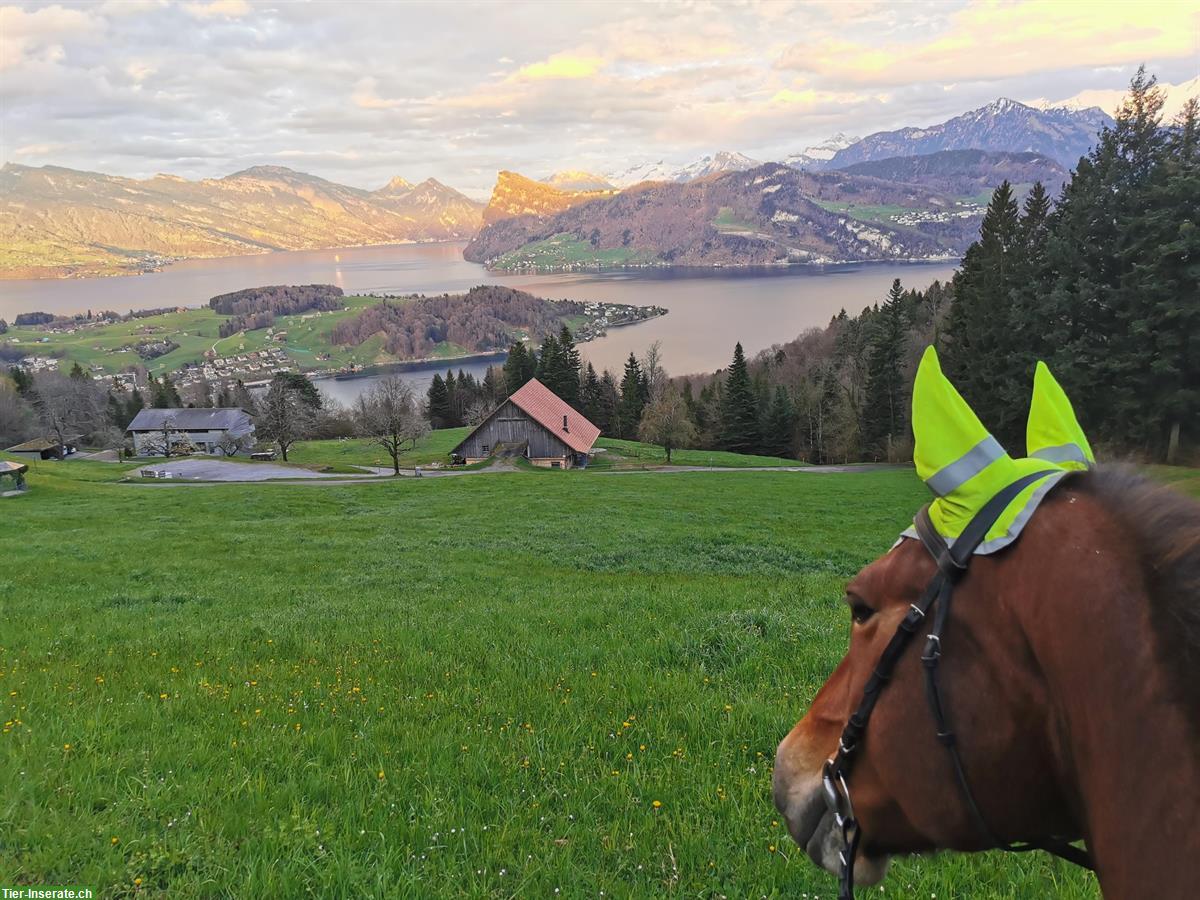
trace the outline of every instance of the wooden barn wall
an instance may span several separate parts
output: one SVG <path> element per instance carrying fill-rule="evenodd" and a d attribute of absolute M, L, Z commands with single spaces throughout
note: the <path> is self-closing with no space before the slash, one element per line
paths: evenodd
<path fill-rule="evenodd" d="M 530 418 L 508 400 L 498 411 L 460 446 L 458 453 L 467 458 L 480 458 L 489 456 L 499 443 L 528 443 L 530 457 L 559 457 L 572 452 L 562 441 Z M 484 445 L 488 447 L 487 451 L 482 450 Z"/>

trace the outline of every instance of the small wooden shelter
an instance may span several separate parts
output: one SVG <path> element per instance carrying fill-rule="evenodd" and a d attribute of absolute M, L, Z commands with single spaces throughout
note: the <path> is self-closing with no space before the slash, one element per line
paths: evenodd
<path fill-rule="evenodd" d="M 7 448 L 5 452 L 36 460 L 61 459 L 74 453 L 76 448 L 69 444 L 65 445 L 52 438 L 43 437 L 30 440 L 20 444 Z"/>
<path fill-rule="evenodd" d="M 535 465 L 557 468 L 586 467 L 592 446 L 601 433 L 597 427 L 536 379 L 531 379 L 484 419 L 452 452 L 453 457 L 469 464 L 481 461 L 499 453 L 522 456 Z"/>
<path fill-rule="evenodd" d="M 24 476 L 28 469 L 28 464 L 0 460 L 0 486 L 2 486 L 4 476 L 10 476 L 13 480 L 13 489 L 16 491 L 22 491 L 26 489 Z M 0 494 L 4 493 L 2 487 L 0 487 Z"/>

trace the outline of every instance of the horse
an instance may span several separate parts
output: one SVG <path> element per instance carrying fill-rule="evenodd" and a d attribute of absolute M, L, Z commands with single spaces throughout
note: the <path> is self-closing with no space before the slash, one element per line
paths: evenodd
<path fill-rule="evenodd" d="M 1200 894 L 1200 505 L 1174 489 L 1157 485 L 1130 469 L 1103 466 L 1068 475 L 1042 502 L 1017 541 L 995 554 L 974 557 L 957 584 L 941 661 L 942 692 L 970 792 L 991 834 L 979 829 L 928 712 L 920 652 L 900 656 L 863 735 L 849 785 L 860 836 L 852 881 L 866 886 L 884 879 L 890 856 L 943 850 L 984 851 L 1001 841 L 1085 841 L 1105 899 L 1184 898 Z M 796 842 L 817 865 L 837 874 L 844 841 L 823 791 L 823 767 L 837 751 L 839 738 L 885 645 L 938 570 L 920 540 L 904 539 L 850 580 L 844 597 L 852 620 L 849 648 L 802 718 L 778 745 L 773 776 L 774 800 Z"/>

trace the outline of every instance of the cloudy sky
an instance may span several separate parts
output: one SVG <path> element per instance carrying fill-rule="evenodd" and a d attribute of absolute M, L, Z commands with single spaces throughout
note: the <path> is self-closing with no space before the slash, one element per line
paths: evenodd
<path fill-rule="evenodd" d="M 360 187 L 375 188 L 397 173 L 413 182 L 430 175 L 475 195 L 486 195 L 500 167 L 540 177 L 562 168 L 613 173 L 645 160 L 685 163 L 719 149 L 733 149 L 761 159 L 781 158 L 838 131 L 860 135 L 893 127 L 934 123 L 997 98 L 1065 100 L 1081 95 L 1110 103 L 1141 61 L 1166 84 L 1192 80 L 1200 69 L 1200 2 L 907 2 L 862 0 L 727 2 L 426 3 L 217 0 L 101 0 L 0 5 L 0 160 L 31 165 L 54 164 L 140 177 L 164 171 L 188 177 L 218 176 L 255 164 L 282 164 Z"/>

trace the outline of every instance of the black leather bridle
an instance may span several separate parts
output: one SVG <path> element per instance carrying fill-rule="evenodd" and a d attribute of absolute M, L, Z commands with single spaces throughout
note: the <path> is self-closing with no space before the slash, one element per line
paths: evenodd
<path fill-rule="evenodd" d="M 913 603 L 880 657 L 864 689 L 862 699 L 843 730 L 836 755 L 825 763 L 823 774 L 823 795 L 842 837 L 839 900 L 853 900 L 853 871 L 861 836 L 861 829 L 854 815 L 847 780 L 871 714 L 901 655 L 933 610 L 922 658 L 925 670 L 926 693 L 938 741 L 947 749 L 954 775 L 976 827 L 991 847 L 1017 852 L 1044 850 L 1090 870 L 1094 868 L 1089 852 L 1061 839 L 1012 843 L 1000 839 L 988 825 L 972 793 L 953 730 L 950 728 L 938 679 L 939 666 L 954 587 L 966 571 L 973 554 L 999 516 L 1025 488 L 1056 470 L 1035 472 L 1012 483 L 985 504 L 950 547 L 930 521 L 928 505 L 914 519 L 918 535 L 939 569 L 918 600 Z"/>

